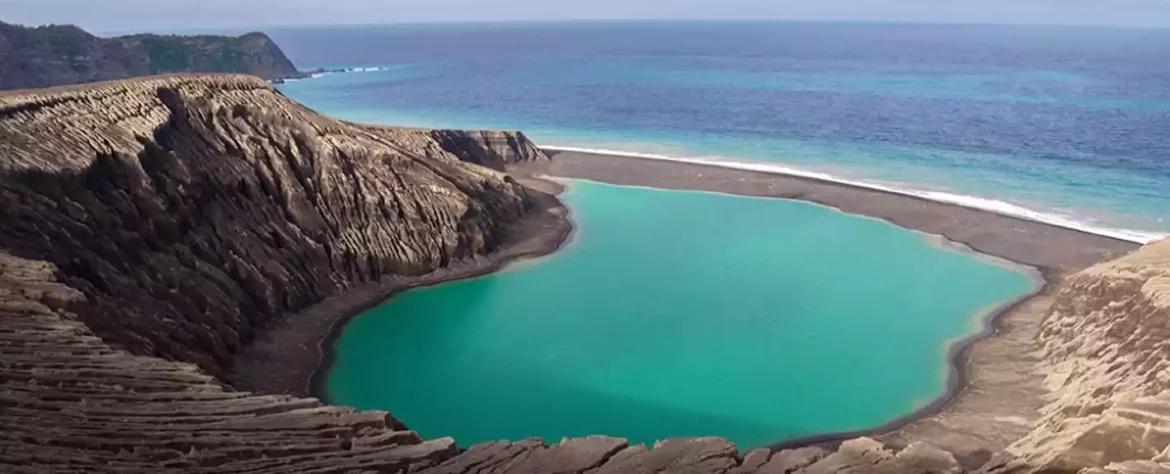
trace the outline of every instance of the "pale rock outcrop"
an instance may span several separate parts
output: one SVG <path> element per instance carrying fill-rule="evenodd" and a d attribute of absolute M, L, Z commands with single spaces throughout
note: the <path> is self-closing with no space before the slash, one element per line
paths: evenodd
<path fill-rule="evenodd" d="M 1150 461 L 1127 461 L 1120 463 L 1113 463 L 1103 468 L 1087 468 L 1080 471 L 1079 474 L 1170 474 L 1170 464 Z"/>
<path fill-rule="evenodd" d="M 1020 459 L 1011 465 L 1020 470 L 1071 472 L 1086 468 L 1123 470 L 1143 469 L 1165 460 L 1170 438 L 1170 240 L 1149 245 L 1127 256 L 1089 268 L 1066 280 L 1038 338 L 1042 348 L 1041 369 L 1052 400 L 1043 410 L 1044 416 L 1032 433 L 1009 448 Z"/>
<path fill-rule="evenodd" d="M 860 438 L 843 442 L 838 451 L 793 472 L 797 474 L 823 474 L 832 473 L 869 474 L 936 473 L 959 474 L 962 470 L 955 458 L 949 453 L 930 446 L 925 443 L 914 443 L 900 451 L 895 451 L 870 438 Z"/>

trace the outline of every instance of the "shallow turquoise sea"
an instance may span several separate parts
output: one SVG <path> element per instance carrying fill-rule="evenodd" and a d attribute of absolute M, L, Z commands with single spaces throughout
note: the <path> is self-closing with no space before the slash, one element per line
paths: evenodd
<path fill-rule="evenodd" d="M 359 408 L 388 410 L 426 437 L 451 436 L 464 445 L 487 440 L 541 437 L 553 443 L 564 437 L 603 433 L 643 442 L 682 436 L 723 436 L 747 448 L 825 432 L 872 428 L 909 413 L 945 393 L 948 375 L 947 350 L 953 342 L 979 331 L 988 311 L 1033 289 L 1033 277 L 1018 269 L 949 248 L 923 234 L 805 202 L 614 186 L 574 180 L 565 197 L 578 227 L 570 246 L 549 257 L 515 264 L 493 275 L 407 291 L 350 321 L 335 344 L 336 358 L 325 387 L 334 402 Z"/>

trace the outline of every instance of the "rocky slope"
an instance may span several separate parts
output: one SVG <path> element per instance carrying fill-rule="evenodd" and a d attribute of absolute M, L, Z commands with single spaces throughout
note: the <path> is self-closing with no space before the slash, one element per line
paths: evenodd
<path fill-rule="evenodd" d="M 164 73 L 195 72 L 240 73 L 252 74 L 268 79 L 299 76 L 297 69 L 272 40 L 262 33 L 251 33 L 237 37 L 217 36 L 179 36 L 137 35 L 108 38 L 96 37 L 75 26 L 59 25 L 30 28 L 0 22 L 0 89 L 21 89 L 110 80 Z"/>
<path fill-rule="evenodd" d="M 433 138 L 447 151 L 455 155 L 464 161 L 477 164 L 504 172 L 506 164 L 540 160 L 544 153 L 539 149 L 520 132 L 506 133 L 494 131 L 479 131 L 473 132 L 441 130 L 431 132 Z"/>
<path fill-rule="evenodd" d="M 1030 435 L 1014 444 L 1009 450 L 1023 458 L 1014 465 L 1069 472 L 1084 468 L 1105 467 L 1136 472 L 1170 472 L 1170 240 L 1145 247 L 1125 257 L 1090 268 L 1067 280 L 1041 330 L 1042 360 L 1039 368 L 1051 393 L 1051 401 L 1043 410 L 1044 418 Z"/>
<path fill-rule="evenodd" d="M 650 448 L 603 436 L 567 440 L 551 446 L 535 440 L 489 443 L 462 449 L 451 439 L 422 440 L 387 414 L 324 406 L 315 399 L 236 392 L 221 379 L 236 352 L 277 318 L 382 276 L 418 275 L 494 252 L 508 239 L 510 226 L 532 214 L 537 192 L 486 166 L 547 158 L 519 134 L 409 130 L 355 125 L 324 118 L 287 99 L 259 79 L 242 76 L 152 78 L 31 93 L 0 95 L 0 472 L 229 472 L 626 473 L 948 473 L 981 470 L 920 442 L 898 450 L 863 437 L 833 447 L 740 453 L 727 441 L 715 438 L 667 440 Z M 981 469 L 990 472 L 1155 472 L 1167 458 L 1166 329 L 1170 265 L 1170 243 L 1162 243 L 1070 278 L 1040 335 L 1053 400 L 1036 432 Z"/>
<path fill-rule="evenodd" d="M 384 274 L 419 275 L 464 258 L 494 250 L 501 239 L 501 226 L 525 214 L 526 190 L 497 172 L 464 164 L 443 150 L 426 132 L 350 125 L 323 118 L 288 100 L 260 80 L 240 75 L 210 78 L 166 77 L 61 93 L 0 97 L 0 248 L 21 257 L 55 263 L 64 284 L 84 292 L 91 304 L 80 316 L 100 336 L 136 353 L 195 363 L 212 375 L 220 375 L 232 354 L 275 317 Z"/>

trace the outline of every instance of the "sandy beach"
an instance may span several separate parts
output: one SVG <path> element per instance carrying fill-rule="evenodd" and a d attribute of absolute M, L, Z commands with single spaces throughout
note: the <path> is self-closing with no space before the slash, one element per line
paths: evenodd
<path fill-rule="evenodd" d="M 837 208 L 845 212 L 882 219 L 900 226 L 938 235 L 978 251 L 1037 269 L 1049 285 L 1040 287 L 1035 295 L 993 311 L 982 332 L 955 344 L 951 349 L 952 364 L 948 394 L 939 400 L 925 400 L 916 412 L 873 430 L 830 434 L 775 445 L 781 447 L 814 444 L 831 444 L 865 434 L 897 446 L 921 439 L 965 457 L 964 464 L 975 465 L 1029 431 L 1042 401 L 1041 379 L 1030 372 L 1035 360 L 1033 338 L 1053 298 L 1051 287 L 1067 274 L 1136 249 L 1138 244 L 1013 217 L 924 199 L 809 178 L 653 159 L 549 150 L 554 161 L 511 166 L 508 171 L 538 195 L 539 210 L 511 231 L 510 242 L 494 255 L 419 277 L 394 278 L 340 295 L 298 313 L 287 315 L 237 356 L 229 380 L 236 388 L 267 393 L 288 393 L 326 398 L 323 381 L 332 360 L 331 346 L 345 323 L 352 317 L 406 289 L 490 273 L 515 260 L 548 254 L 557 250 L 567 239 L 572 227 L 567 210 L 554 196 L 562 191 L 561 185 L 541 177 L 577 178 L 615 184 L 803 200 Z"/>

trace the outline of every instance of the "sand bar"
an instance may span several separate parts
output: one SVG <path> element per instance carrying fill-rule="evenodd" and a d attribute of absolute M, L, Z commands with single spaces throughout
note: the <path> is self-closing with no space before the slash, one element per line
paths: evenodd
<path fill-rule="evenodd" d="M 742 195 L 796 199 L 832 206 L 846 212 L 884 219 L 900 226 L 942 236 L 968 245 L 976 250 L 1041 269 L 1046 273 L 1080 269 L 1136 249 L 1137 244 L 1075 230 L 976 209 L 914 197 L 810 178 L 689 163 L 616 155 L 549 151 L 555 157 L 550 165 L 523 168 L 522 172 L 563 177 L 587 179 L 621 185 L 645 186 L 666 189 L 690 189 Z"/>

